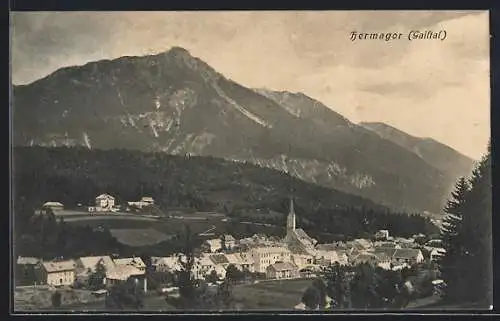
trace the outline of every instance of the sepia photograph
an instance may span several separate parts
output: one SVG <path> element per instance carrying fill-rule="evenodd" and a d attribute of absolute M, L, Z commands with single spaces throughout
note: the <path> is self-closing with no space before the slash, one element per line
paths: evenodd
<path fill-rule="evenodd" d="M 490 94 L 490 38 L 489 11 L 331 11 L 19 11 L 10 13 L 10 96 L 11 272 L 13 313 L 68 313 L 159 314 L 235 312 L 331 313 L 340 312 L 493 310 L 493 274 Z"/>

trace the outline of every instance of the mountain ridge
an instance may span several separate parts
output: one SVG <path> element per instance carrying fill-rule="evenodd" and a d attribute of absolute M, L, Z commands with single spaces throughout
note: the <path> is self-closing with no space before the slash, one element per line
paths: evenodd
<path fill-rule="evenodd" d="M 209 156 L 251 163 L 280 170 L 307 181 L 374 200 L 382 204 L 397 208 L 440 211 L 456 178 L 435 168 L 407 149 L 361 126 L 355 124 L 322 103 L 302 93 L 273 92 L 247 88 L 225 77 L 200 59 L 192 56 L 186 49 L 175 47 L 170 50 L 156 55 L 123 57 L 117 59 L 92 62 L 76 67 L 67 67 L 28 85 L 14 86 L 14 128 L 14 144 L 22 146 L 85 146 L 89 148 L 114 149 L 124 148 L 173 154 Z"/>

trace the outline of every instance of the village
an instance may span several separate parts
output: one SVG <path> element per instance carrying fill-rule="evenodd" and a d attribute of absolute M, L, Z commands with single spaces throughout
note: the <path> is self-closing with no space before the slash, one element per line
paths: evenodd
<path fill-rule="evenodd" d="M 320 244 L 302 229 L 296 226 L 296 216 L 293 200 L 290 200 L 286 224 L 286 234 L 281 238 L 257 234 L 247 238 L 237 239 L 228 233 L 224 233 L 210 239 L 205 239 L 201 247 L 197 249 L 192 272 L 195 279 L 209 281 L 215 285 L 225 279 L 228 271 L 236 269 L 246 275 L 252 276 L 251 280 L 287 280 L 312 278 L 325 267 L 336 263 L 354 266 L 361 263 L 367 263 L 388 270 L 398 270 L 433 261 L 444 252 L 440 244 L 440 240 L 431 240 L 425 243 L 424 248 L 428 254 L 426 259 L 422 251 L 422 245 L 415 241 L 425 235 L 416 235 L 412 238 L 391 237 L 389 230 L 380 230 L 370 239 L 356 239 L 349 241 Z M 182 269 L 181 262 L 185 260 L 183 252 L 164 257 L 150 257 L 149 267 L 141 257 L 124 257 L 103 255 L 69 259 L 59 258 L 48 261 L 30 257 L 18 257 L 17 262 L 18 271 L 32 274 L 34 278 L 32 286 L 47 286 L 53 288 L 88 288 L 95 297 L 105 296 L 109 288 L 119 283 L 134 280 L 138 287 L 145 293 L 149 292 L 148 279 L 149 272 L 174 274 Z M 95 206 L 87 207 L 88 214 L 107 213 L 112 216 L 117 210 L 114 197 L 107 194 L 97 196 Z M 127 202 L 127 210 L 149 206 L 155 202 L 151 197 L 144 197 L 138 202 Z M 175 296 L 178 289 L 172 281 L 161 285 L 159 292 Z M 57 214 L 65 210 L 60 202 L 46 202 L 42 208 L 48 208 Z M 98 269 L 103 274 L 102 283 L 96 287 L 90 284 L 93 276 Z"/>

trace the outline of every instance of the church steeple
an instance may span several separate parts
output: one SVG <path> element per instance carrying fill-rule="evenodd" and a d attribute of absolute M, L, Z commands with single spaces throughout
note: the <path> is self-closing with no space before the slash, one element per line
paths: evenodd
<path fill-rule="evenodd" d="M 294 231 L 296 226 L 296 221 L 294 207 L 293 198 L 290 198 L 290 204 L 289 213 L 287 219 L 287 231 Z"/>

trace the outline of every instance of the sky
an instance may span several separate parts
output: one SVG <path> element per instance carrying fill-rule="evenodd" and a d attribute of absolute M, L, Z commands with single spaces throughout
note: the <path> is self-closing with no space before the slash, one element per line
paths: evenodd
<path fill-rule="evenodd" d="M 213 12 L 31 12 L 13 13 L 11 17 L 11 60 L 12 82 L 16 84 L 30 83 L 49 74 L 62 67 L 85 64 L 90 61 L 160 53 L 176 45 L 185 48 L 193 55 L 203 60 L 227 77 L 247 87 L 303 93 L 322 102 L 329 107 L 354 122 L 368 121 L 384 122 L 415 136 L 433 138 L 477 160 L 485 152 L 490 133 L 489 26 L 488 13 L 484 11 L 257 11 Z M 403 33 L 401 40 L 350 40 L 351 31 L 372 33 L 391 32 Z M 446 40 L 409 41 L 406 35 L 412 30 L 446 32 Z"/>

